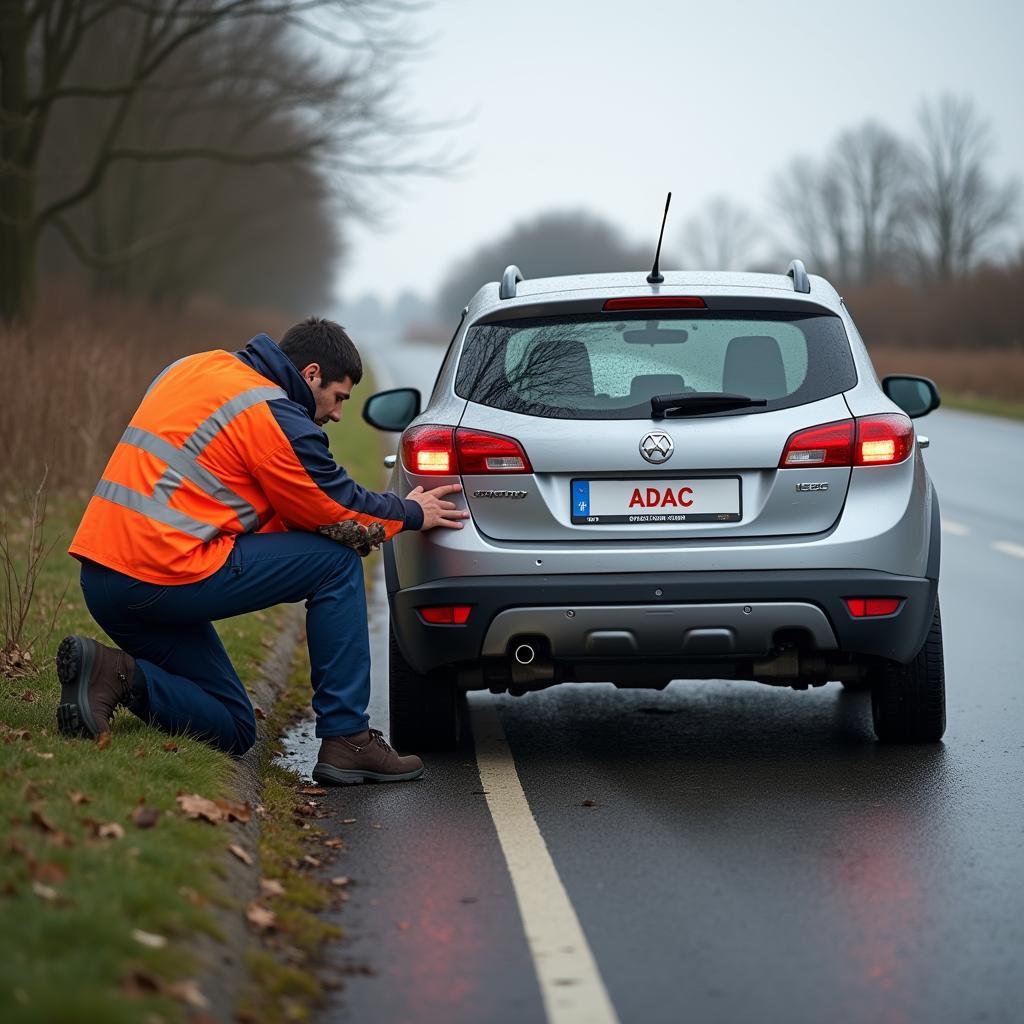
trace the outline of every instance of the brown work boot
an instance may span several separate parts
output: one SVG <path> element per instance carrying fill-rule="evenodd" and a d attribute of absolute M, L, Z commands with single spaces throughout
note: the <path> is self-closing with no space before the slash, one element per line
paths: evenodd
<path fill-rule="evenodd" d="M 322 784 L 342 785 L 368 782 L 386 782 L 412 780 L 420 777 L 424 770 L 422 761 L 415 755 L 400 756 L 389 745 L 379 730 L 371 729 L 363 733 L 348 737 L 323 737 L 317 763 L 312 773 L 313 779 Z"/>
<path fill-rule="evenodd" d="M 67 636 L 59 645 L 56 656 L 56 667 L 61 686 L 61 702 L 57 710 L 58 729 L 66 736 L 97 737 L 110 729 L 110 720 L 117 707 L 128 702 L 135 671 L 135 660 L 125 652 L 79 636 Z"/>

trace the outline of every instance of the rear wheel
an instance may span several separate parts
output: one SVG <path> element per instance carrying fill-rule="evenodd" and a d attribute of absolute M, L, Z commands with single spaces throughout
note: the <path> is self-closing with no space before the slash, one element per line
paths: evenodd
<path fill-rule="evenodd" d="M 456 748 L 460 744 L 466 711 L 466 696 L 443 669 L 419 674 L 406 661 L 395 638 L 393 627 L 389 626 L 390 737 L 392 745 L 403 752 L 418 752 L 424 750 L 447 750 Z"/>
<path fill-rule="evenodd" d="M 924 644 L 914 659 L 907 666 L 894 662 L 885 662 L 871 674 L 873 723 L 876 735 L 881 741 L 911 743 L 937 742 L 944 734 L 946 722 L 943 646 L 939 605 L 937 600 L 931 626 Z"/>

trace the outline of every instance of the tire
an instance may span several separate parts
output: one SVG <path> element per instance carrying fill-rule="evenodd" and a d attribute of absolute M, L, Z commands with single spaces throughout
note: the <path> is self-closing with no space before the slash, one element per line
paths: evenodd
<path fill-rule="evenodd" d="M 424 674 L 416 671 L 405 661 L 395 637 L 393 627 L 389 626 L 389 690 L 391 743 L 398 751 L 415 753 L 425 750 L 452 750 L 460 745 L 466 714 L 466 696 L 443 669 Z"/>
<path fill-rule="evenodd" d="M 914 659 L 907 665 L 885 661 L 872 675 L 872 710 L 874 730 L 879 741 L 902 743 L 923 743 L 938 742 L 944 734 L 946 723 L 943 645 L 940 611 L 937 600 L 932 621 L 925 643 Z"/>

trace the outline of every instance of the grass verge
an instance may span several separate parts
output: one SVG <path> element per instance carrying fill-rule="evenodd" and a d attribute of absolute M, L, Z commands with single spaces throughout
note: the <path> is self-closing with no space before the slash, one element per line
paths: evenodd
<path fill-rule="evenodd" d="M 322 921 L 321 913 L 345 900 L 344 885 L 333 885 L 314 874 L 343 848 L 341 839 L 331 839 L 317 823 L 323 813 L 316 798 L 326 791 L 306 783 L 298 774 L 273 763 L 274 750 L 266 747 L 261 753 L 261 771 L 264 782 L 259 849 L 261 872 L 261 903 L 274 914 L 273 924 L 263 931 L 260 945 L 251 949 L 246 959 L 250 977 L 237 1007 L 237 1018 L 250 1024 L 276 1024 L 281 1021 L 306 1021 L 324 994 L 324 983 L 318 973 L 327 945 L 341 937 L 339 929 Z M 354 478 L 373 490 L 384 486 L 381 434 L 349 413 L 342 424 L 332 424 L 328 431 L 336 457 Z M 270 716 L 268 736 L 279 737 L 309 710 L 309 659 L 304 646 L 297 651 L 290 677 Z M 373 393 L 373 381 L 366 375 L 360 389 L 368 396 Z M 363 561 L 370 579 L 374 559 L 381 557 L 375 553 Z"/>
<path fill-rule="evenodd" d="M 231 800 L 237 769 L 234 760 L 189 737 L 171 737 L 119 711 L 108 744 L 65 739 L 56 730 L 54 715 L 60 691 L 52 659 L 61 636 L 73 631 L 103 638 L 84 605 L 77 583 L 77 562 L 63 554 L 84 506 L 84 496 L 64 494 L 52 499 L 46 537 L 60 540 L 39 575 L 29 634 L 41 629 L 65 592 L 53 634 L 34 651 L 35 672 L 16 679 L 0 679 L 0 967 L 0 1015 L 5 1023 L 101 1020 L 105 1022 L 175 1021 L 203 1008 L 197 977 L 203 968 L 188 947 L 195 932 L 219 937 L 218 913 L 239 911 L 225 887 L 231 834 L 200 820 L 186 818 L 175 803 L 179 793 Z M 218 623 L 218 629 L 243 679 L 252 677 L 275 641 L 277 612 L 268 610 Z M 377 434 L 358 421 L 341 429 L 334 445 L 338 459 L 369 487 L 380 483 Z M 288 783 L 268 765 L 269 819 L 286 814 Z M 297 885 L 278 915 L 288 924 L 293 903 L 300 909 L 309 899 Z M 28 523 L 8 520 L 8 538 L 15 550 L 27 535 Z M 308 681 L 295 692 L 305 706 L 309 698 Z"/>
<path fill-rule="evenodd" d="M 971 394 L 962 394 L 954 392 L 942 392 L 942 402 L 944 406 L 961 410 L 1014 419 L 1024 420 L 1024 402 L 1017 402 Z"/>

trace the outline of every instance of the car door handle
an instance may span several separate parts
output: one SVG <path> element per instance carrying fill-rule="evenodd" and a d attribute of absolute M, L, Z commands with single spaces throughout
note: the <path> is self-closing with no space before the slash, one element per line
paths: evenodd
<path fill-rule="evenodd" d="M 397 459 L 397 455 L 391 454 L 384 457 L 384 466 L 389 469 L 394 469 Z"/>

